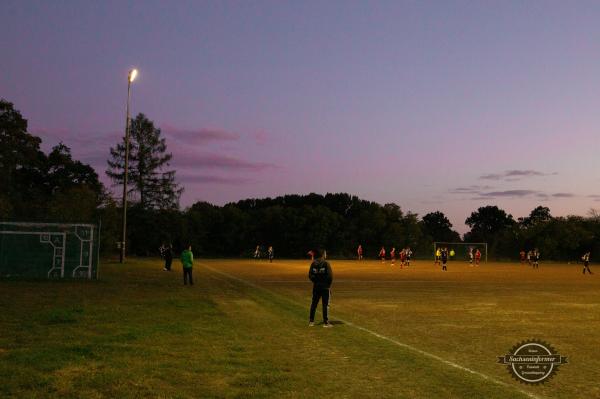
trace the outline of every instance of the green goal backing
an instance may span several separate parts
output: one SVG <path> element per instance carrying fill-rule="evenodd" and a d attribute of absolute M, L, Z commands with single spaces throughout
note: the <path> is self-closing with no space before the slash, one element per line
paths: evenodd
<path fill-rule="evenodd" d="M 99 250 L 99 239 L 100 229 L 98 224 L 46 223 L 20 222 L 0 222 L 0 278 L 77 279 L 94 279 L 98 278 Z"/>

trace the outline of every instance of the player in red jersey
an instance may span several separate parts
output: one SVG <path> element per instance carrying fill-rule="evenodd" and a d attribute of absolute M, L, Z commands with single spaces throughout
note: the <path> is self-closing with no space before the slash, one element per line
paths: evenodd
<path fill-rule="evenodd" d="M 384 247 L 381 247 L 381 249 L 379 253 L 379 257 L 381 258 L 382 263 L 386 261 L 385 260 L 386 252 Z"/>
<path fill-rule="evenodd" d="M 475 265 L 478 267 L 481 259 L 481 253 L 478 248 L 475 253 Z"/>
<path fill-rule="evenodd" d="M 526 260 L 527 260 L 526 257 L 526 252 L 523 250 L 521 250 L 519 254 L 520 258 L 520 260 L 521 264 L 525 264 Z"/>
<path fill-rule="evenodd" d="M 391 251 L 390 252 L 391 265 L 395 265 L 396 253 L 395 247 L 392 247 Z"/>
<path fill-rule="evenodd" d="M 362 260 L 363 258 L 363 250 L 362 245 L 359 244 L 358 248 L 357 249 L 358 260 Z"/>

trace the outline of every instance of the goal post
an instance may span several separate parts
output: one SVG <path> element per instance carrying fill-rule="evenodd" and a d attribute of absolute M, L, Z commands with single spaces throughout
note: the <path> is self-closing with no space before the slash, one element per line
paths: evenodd
<path fill-rule="evenodd" d="M 455 256 L 450 259 L 457 260 L 469 260 L 469 250 L 472 249 L 473 253 L 478 249 L 479 249 L 482 255 L 482 259 L 486 264 L 488 260 L 488 247 L 487 243 L 467 242 L 433 242 L 433 253 L 434 259 L 438 248 L 448 248 L 449 251 L 454 251 Z"/>
<path fill-rule="evenodd" d="M 47 223 L 8 221 L 0 221 L 0 278 L 68 279 L 96 279 L 98 274 L 99 256 L 99 239 L 100 229 L 98 224 L 72 223 Z"/>

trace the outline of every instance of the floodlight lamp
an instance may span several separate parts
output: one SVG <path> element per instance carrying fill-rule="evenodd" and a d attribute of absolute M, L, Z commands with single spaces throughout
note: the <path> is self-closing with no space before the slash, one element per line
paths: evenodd
<path fill-rule="evenodd" d="M 134 81 L 138 73 L 137 69 L 132 69 L 129 73 L 129 81 L 130 83 Z"/>

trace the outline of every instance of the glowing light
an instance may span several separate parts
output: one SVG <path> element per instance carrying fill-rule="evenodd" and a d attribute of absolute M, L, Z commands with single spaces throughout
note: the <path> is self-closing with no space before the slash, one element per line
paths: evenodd
<path fill-rule="evenodd" d="M 133 82 L 135 79 L 138 73 L 137 69 L 132 69 L 129 73 L 129 82 Z"/>

